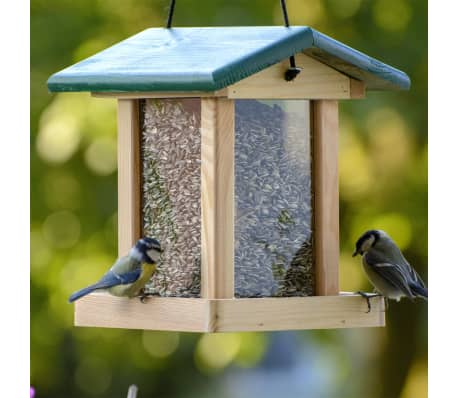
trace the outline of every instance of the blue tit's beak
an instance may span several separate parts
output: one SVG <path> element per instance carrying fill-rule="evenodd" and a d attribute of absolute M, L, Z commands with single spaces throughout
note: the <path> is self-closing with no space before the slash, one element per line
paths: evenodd
<path fill-rule="evenodd" d="M 359 253 L 358 254 L 357 250 L 355 250 L 352 255 L 352 257 L 354 257 L 358 255 Z"/>

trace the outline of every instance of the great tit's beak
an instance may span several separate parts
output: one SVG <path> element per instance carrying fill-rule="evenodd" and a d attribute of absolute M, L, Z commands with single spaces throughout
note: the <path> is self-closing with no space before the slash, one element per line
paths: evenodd
<path fill-rule="evenodd" d="M 352 257 L 354 257 L 358 255 L 359 254 L 357 250 L 355 250 L 352 255 Z"/>

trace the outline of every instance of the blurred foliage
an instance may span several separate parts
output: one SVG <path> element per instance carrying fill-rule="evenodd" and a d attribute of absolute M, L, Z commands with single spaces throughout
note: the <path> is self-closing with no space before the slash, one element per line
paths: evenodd
<path fill-rule="evenodd" d="M 73 328 L 73 308 L 65 301 L 71 292 L 97 278 L 116 257 L 116 108 L 114 100 L 92 98 L 87 94 L 48 94 L 45 83 L 49 75 L 143 29 L 164 24 L 168 1 L 141 0 L 31 0 L 31 7 L 31 314 L 31 375 L 38 397 L 124 396 L 129 384 L 137 383 L 142 397 L 205 397 L 220 381 L 229 367 L 255 367 L 268 348 L 271 334 L 235 334 L 213 335 L 163 333 L 123 330 Z M 340 176 L 341 200 L 341 290 L 371 289 L 357 261 L 351 258 L 352 243 L 367 228 L 384 228 L 393 236 L 417 270 L 427 281 L 427 2 L 423 0 L 287 0 L 291 24 L 311 26 L 353 47 L 407 72 L 413 82 L 409 92 L 370 92 L 365 100 L 342 102 L 341 109 Z M 426 398 L 427 352 L 427 304 L 404 302 L 391 304 L 387 316 L 387 328 L 377 329 L 300 332 L 301 341 L 317 347 L 309 363 L 316 369 L 331 369 L 332 376 L 325 382 L 332 383 L 332 397 Z M 283 24 L 278 0 L 198 1 L 178 1 L 174 22 L 175 26 L 258 25 Z"/>

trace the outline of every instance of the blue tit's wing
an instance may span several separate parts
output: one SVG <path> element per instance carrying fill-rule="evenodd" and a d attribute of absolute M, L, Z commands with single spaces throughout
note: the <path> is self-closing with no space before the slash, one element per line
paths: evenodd
<path fill-rule="evenodd" d="M 130 256 L 125 256 L 120 258 L 115 262 L 111 268 L 111 270 L 117 274 L 118 275 L 122 275 L 127 273 L 133 271 L 141 266 L 140 262 L 136 260 Z"/>
<path fill-rule="evenodd" d="M 141 271 L 140 267 L 133 270 L 122 274 L 118 274 L 111 269 L 96 283 L 80 290 L 72 294 L 69 298 L 69 302 L 72 302 L 88 294 L 97 289 L 105 289 L 113 286 L 132 283 L 136 281 L 140 277 Z"/>
<path fill-rule="evenodd" d="M 110 270 L 98 281 L 96 285 L 99 285 L 99 288 L 106 288 L 117 285 L 124 284 L 132 283 L 136 281 L 140 275 L 142 269 L 138 268 L 128 272 L 122 274 L 118 274 L 112 270 Z"/>

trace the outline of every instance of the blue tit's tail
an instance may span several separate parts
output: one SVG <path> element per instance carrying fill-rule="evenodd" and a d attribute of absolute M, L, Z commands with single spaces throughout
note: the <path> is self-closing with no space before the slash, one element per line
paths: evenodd
<path fill-rule="evenodd" d="M 101 288 L 101 286 L 97 283 L 98 284 L 91 285 L 76 292 L 71 295 L 68 300 L 69 302 L 70 303 L 71 303 L 88 294 L 99 288 Z"/>
<path fill-rule="evenodd" d="M 414 283 L 416 284 L 411 284 L 410 287 L 412 291 L 416 297 L 420 297 L 426 300 L 428 299 L 428 289 L 425 287 L 420 285 L 420 284 Z"/>

